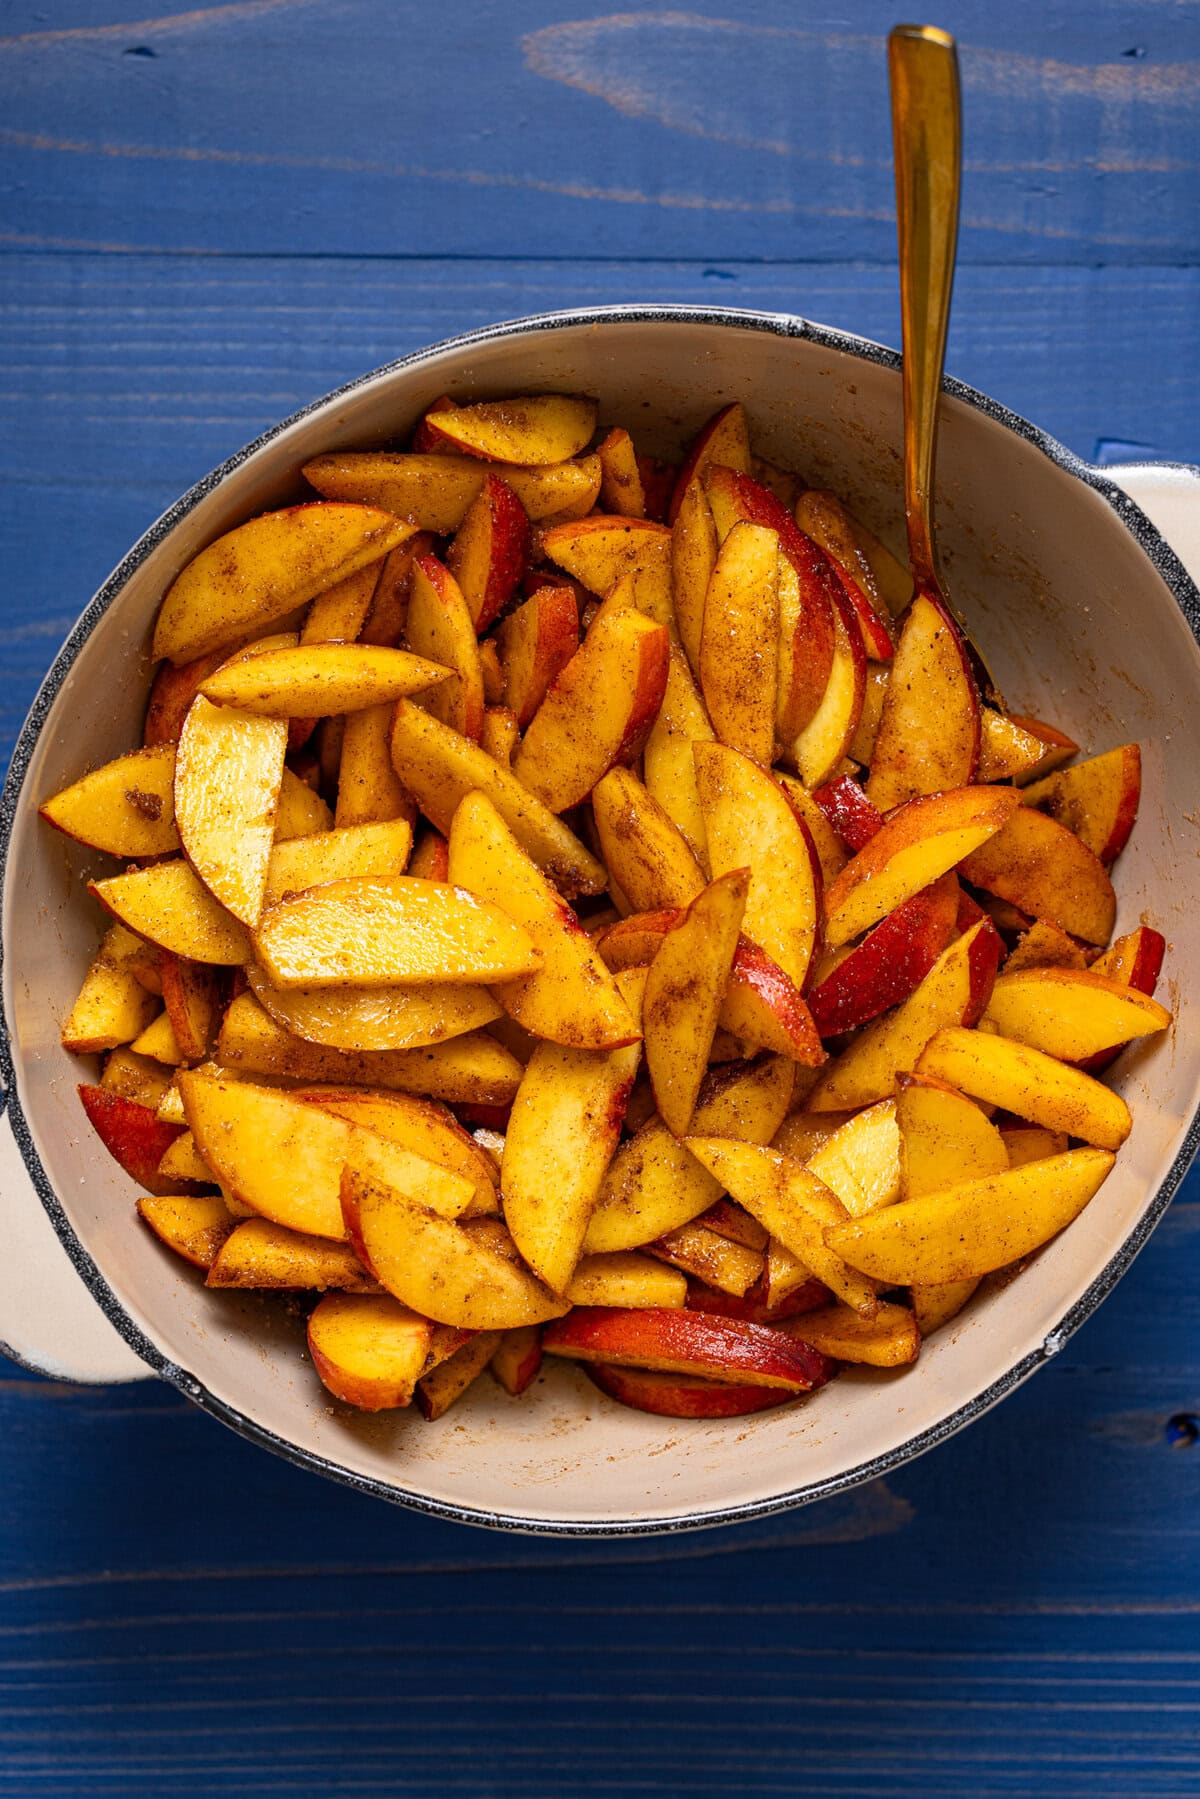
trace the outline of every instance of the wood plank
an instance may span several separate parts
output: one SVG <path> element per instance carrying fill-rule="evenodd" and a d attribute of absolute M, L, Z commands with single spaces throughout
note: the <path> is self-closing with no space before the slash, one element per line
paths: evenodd
<path fill-rule="evenodd" d="M 56 6 L 50 30 L 42 9 L 26 0 L 8 7 L 0 54 L 0 109 L 9 183 L 4 233 L 18 244 L 341 254 L 701 256 L 890 260 L 892 203 L 883 38 L 895 15 L 889 0 L 861 0 L 850 19 L 806 17 L 782 0 L 761 0 L 747 20 L 726 5 L 616 13 L 521 0 L 489 8 L 431 8 L 419 0 L 242 0 L 146 19 L 144 7 Z M 1165 262 L 1197 261 L 1196 111 L 1200 19 L 1189 5 L 1109 0 L 1012 0 L 1002 19 L 980 4 L 959 8 L 967 123 L 963 256 L 969 261 Z"/>

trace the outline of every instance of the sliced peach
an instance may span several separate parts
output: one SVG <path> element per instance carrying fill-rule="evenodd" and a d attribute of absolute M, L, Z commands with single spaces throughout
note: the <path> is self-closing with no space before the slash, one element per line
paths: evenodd
<path fill-rule="evenodd" d="M 775 678 L 778 650 L 778 584 L 779 538 L 769 528 L 738 521 L 723 540 L 709 584 L 704 606 L 699 671 L 704 700 L 716 735 L 720 740 L 766 766 L 772 761 L 775 736 Z"/>
<path fill-rule="evenodd" d="M 981 782 L 992 783 L 1013 779 L 1018 786 L 1034 778 L 1047 767 L 1046 757 L 1053 754 L 1044 738 L 1010 715 L 986 704 L 981 709 L 981 733 L 980 756 L 976 777 Z M 1073 741 L 1055 733 L 1060 739 L 1058 760 L 1064 760 L 1079 748 Z M 1039 726 L 1039 731 L 1048 732 L 1051 727 Z"/>
<path fill-rule="evenodd" d="M 448 841 L 442 834 L 431 827 L 424 827 L 416 839 L 408 865 L 407 872 L 425 879 L 443 881 L 448 880 Z"/>
<path fill-rule="evenodd" d="M 447 681 L 448 665 L 401 650 L 349 643 L 323 642 L 269 650 L 246 661 L 228 663 L 201 683 L 200 693 L 215 704 L 274 718 L 302 719 L 311 715 L 326 716 L 393 701 L 397 698 Z"/>
<path fill-rule="evenodd" d="M 1068 828 L 1105 864 L 1110 864 L 1126 844 L 1136 818 L 1141 786 L 1141 759 L 1139 745 L 1130 743 L 1051 775 L 1023 789 L 1022 803 L 1042 810 Z"/>
<path fill-rule="evenodd" d="M 647 1246 L 648 1253 L 716 1290 L 725 1292 L 734 1297 L 742 1297 L 763 1279 L 765 1253 L 760 1249 L 753 1249 L 709 1228 L 697 1219 L 675 1228 Z"/>
<path fill-rule="evenodd" d="M 817 788 L 813 794 L 813 800 L 850 851 L 857 853 L 878 833 L 884 822 L 882 814 L 867 798 L 858 784 L 848 775 L 842 775 Z"/>
<path fill-rule="evenodd" d="M 682 919 L 663 936 L 646 979 L 643 1013 L 646 1063 L 660 1116 L 676 1136 L 686 1132 L 695 1107 L 734 958 L 749 886 L 749 871 L 741 868 L 717 878 L 694 899 Z"/>
<path fill-rule="evenodd" d="M 825 1232 L 851 1215 L 818 1177 L 776 1149 L 718 1139 L 689 1137 L 685 1140 L 690 1151 L 754 1218 L 817 1278 L 860 1313 L 873 1314 L 879 1305 L 873 1285 L 826 1248 Z"/>
<path fill-rule="evenodd" d="M 1166 948 L 1165 940 L 1159 932 L 1151 927 L 1141 926 L 1133 932 L 1116 939 L 1110 948 L 1092 964 L 1092 971 L 1123 982 L 1150 997 L 1155 992 Z"/>
<path fill-rule="evenodd" d="M 1172 1015 L 1153 998 L 1093 970 L 1042 967 L 999 975 L 983 1018 L 1000 1033 L 1064 1061 L 1080 1062 L 1139 1038 L 1167 1029 Z"/>
<path fill-rule="evenodd" d="M 620 1136 L 627 1099 L 640 1061 L 641 1044 L 598 1052 L 540 1043 L 525 1069 L 506 1132 L 501 1177 L 506 1222 L 525 1261 L 553 1291 L 564 1294 L 583 1246 L 589 1219 Z"/>
<path fill-rule="evenodd" d="M 304 466 L 304 477 L 328 500 L 360 500 L 409 521 L 412 527 L 439 534 L 456 532 L 489 473 L 479 461 L 457 454 L 366 453 L 340 452 L 319 457 Z M 492 469 L 513 490 L 530 519 L 581 518 L 591 511 L 599 495 L 601 470 L 598 456 L 588 456 L 543 467 L 501 466 Z"/>
<path fill-rule="evenodd" d="M 180 1187 L 158 1177 L 158 1167 L 163 1155 L 179 1133 L 178 1128 L 161 1123 L 152 1109 L 97 1085 L 81 1084 L 78 1089 L 80 1100 L 90 1123 L 106 1149 L 132 1179 L 147 1192 L 157 1195 L 179 1194 Z"/>
<path fill-rule="evenodd" d="M 964 856 L 961 872 L 968 882 L 1015 906 L 1032 918 L 1047 918 L 1075 937 L 1094 944 L 1107 944 L 1115 919 L 1116 901 L 1111 881 L 1100 859 L 1065 826 L 1034 808 L 1020 807 L 988 841 Z"/>
<path fill-rule="evenodd" d="M 883 1099 L 895 1093 L 898 1075 L 913 1071 L 926 1044 L 943 1025 L 971 1023 L 980 1016 L 990 995 L 1002 946 L 993 926 L 985 919 L 949 945 L 920 985 L 903 1005 L 865 1026 L 836 1060 L 823 1070 L 807 1104 L 815 1112 L 855 1109 Z"/>
<path fill-rule="evenodd" d="M 635 518 L 645 517 L 647 512 L 638 459 L 629 432 L 618 426 L 610 431 L 598 447 L 601 469 L 601 485 L 600 502 L 604 512 Z"/>
<path fill-rule="evenodd" d="M 677 465 L 649 455 L 639 454 L 636 459 L 639 477 L 643 491 L 645 516 L 655 522 L 662 523 L 666 522 L 678 469 Z"/>
<path fill-rule="evenodd" d="M 586 1367 L 590 1379 L 605 1395 L 623 1405 L 642 1412 L 676 1418 L 721 1418 L 745 1416 L 792 1402 L 794 1394 L 768 1387 L 719 1383 L 694 1376 L 618 1366 L 596 1361 Z"/>
<path fill-rule="evenodd" d="M 903 1174 L 903 1152 L 895 1105 L 891 1100 L 881 1100 L 850 1117 L 809 1153 L 805 1168 L 826 1186 L 853 1217 L 892 1203 L 900 1196 Z"/>
<path fill-rule="evenodd" d="M 295 1092 L 294 1097 L 403 1146 L 425 1160 L 451 1170 L 473 1184 L 474 1195 L 463 1216 L 493 1215 L 498 1211 L 497 1172 L 489 1156 L 457 1122 L 446 1106 L 411 1095 L 324 1086 Z"/>
<path fill-rule="evenodd" d="M 1006 960 L 1005 974 L 1012 974 L 1024 969 L 1051 967 L 1083 969 L 1087 964 L 1083 953 L 1075 942 L 1059 926 L 1048 920 L 1035 920 L 1028 930 L 1022 933 Z"/>
<path fill-rule="evenodd" d="M 491 1218 L 465 1223 L 452 1221 L 411 1203 L 386 1184 L 348 1165 L 342 1181 L 343 1210 L 350 1239 L 362 1260 L 394 1297 L 435 1322 L 476 1330 L 500 1330 L 535 1324 L 560 1315 L 567 1308 L 523 1266 L 504 1227 Z"/>
<path fill-rule="evenodd" d="M 917 1064 L 918 1072 L 938 1076 L 975 1098 L 1002 1107 L 1031 1122 L 1078 1138 L 1099 1148 L 1116 1150 L 1129 1134 L 1131 1119 L 1125 1100 L 1086 1073 L 1064 1065 L 1042 1051 L 993 1033 L 945 1026 L 929 1040 Z"/>
<path fill-rule="evenodd" d="M 974 1102 L 950 1087 L 931 1085 L 903 1074 L 898 1083 L 896 1118 L 903 1145 L 901 1198 L 912 1199 L 960 1182 L 1000 1174 L 1011 1164 L 1005 1139 Z"/>
<path fill-rule="evenodd" d="M 565 585 L 543 585 L 501 623 L 497 639 L 500 658 L 505 678 L 505 700 L 522 730 L 530 723 L 556 676 L 567 666 L 579 646 L 578 610 L 572 588 Z"/>
<path fill-rule="evenodd" d="M 828 1289 L 816 1278 L 809 1278 L 774 1302 L 769 1299 L 765 1276 L 763 1282 L 740 1296 L 723 1293 L 696 1281 L 689 1281 L 687 1309 L 762 1324 L 770 1324 L 817 1309 L 826 1303 L 829 1297 Z"/>
<path fill-rule="evenodd" d="M 363 643 L 387 647 L 399 647 L 403 642 L 413 568 L 417 557 L 433 552 L 436 542 L 431 532 L 419 530 L 385 557 L 371 599 L 369 611 L 358 635 Z"/>
<path fill-rule="evenodd" d="M 463 593 L 450 571 L 435 556 L 424 556 L 415 561 L 411 588 L 406 633 L 410 648 L 433 665 L 450 671 L 451 679 L 442 678 L 425 693 L 418 704 L 449 727 L 476 743 L 481 735 L 485 702 L 483 673 L 475 627 Z"/>
<path fill-rule="evenodd" d="M 218 1042 L 218 1055 L 229 1074 L 280 1076 L 307 1081 L 326 1081 L 340 1085 L 354 1083 L 428 1096 L 454 1103 L 506 1106 L 510 1104 L 520 1079 L 521 1066 L 508 1050 L 482 1029 L 417 1049 L 346 1052 L 301 1040 L 272 1019 L 251 992 L 235 998 L 224 1018 Z"/>
<path fill-rule="evenodd" d="M 1005 1125 L 1000 1132 L 1010 1165 L 1015 1168 L 1031 1162 L 1062 1154 L 1068 1149 L 1068 1139 L 1065 1133 L 1038 1126 Z"/>
<path fill-rule="evenodd" d="M 843 595 L 836 585 L 831 586 L 830 598 L 834 630 L 832 661 L 829 677 L 815 710 L 791 743 L 791 755 L 805 785 L 813 789 L 829 779 L 840 766 L 853 743 L 860 724 L 866 692 L 866 660 L 856 622 Z"/>
<path fill-rule="evenodd" d="M 231 643 L 313 599 L 317 594 L 389 552 L 413 532 L 389 513 L 370 506 L 313 504 L 272 512 L 234 528 L 199 553 L 173 582 L 164 599 L 155 628 L 153 655 L 181 665 Z"/>
<path fill-rule="evenodd" d="M 496 474 L 488 474 L 466 513 L 447 554 L 447 564 L 462 593 L 475 631 L 481 634 L 505 611 L 518 587 L 527 566 L 530 547 L 529 518 L 512 488 Z"/>
<path fill-rule="evenodd" d="M 876 923 L 904 901 L 932 883 L 999 833 L 1019 806 L 1019 795 L 1007 788 L 959 787 L 910 801 L 893 814 L 835 880 L 826 897 L 826 936 L 831 946 L 846 943 Z"/>
<path fill-rule="evenodd" d="M 872 760 L 882 714 L 883 705 L 890 679 L 890 667 L 886 664 L 868 661 L 867 666 L 862 709 L 854 737 L 847 751 L 847 759 L 864 766 L 869 765 Z"/>
<path fill-rule="evenodd" d="M 680 639 L 693 674 L 699 676 L 702 632 L 706 596 L 718 553 L 718 538 L 711 508 L 701 480 L 693 480 L 683 494 L 674 516 L 671 543 L 671 562 L 674 605 Z"/>
<path fill-rule="evenodd" d="M 539 466 L 567 461 L 585 449 L 595 431 L 597 408 L 594 400 L 580 396 L 544 394 L 476 403 L 428 413 L 424 421 L 433 440 L 465 454 L 496 462 Z"/>
<path fill-rule="evenodd" d="M 331 828 L 334 822 L 332 813 L 319 794 L 285 765 L 279 795 L 275 828 L 275 845 L 296 837 Z"/>
<path fill-rule="evenodd" d="M 199 694 L 187 714 L 176 757 L 174 797 L 176 823 L 187 858 L 214 897 L 245 925 L 256 925 L 262 906 L 287 743 L 287 725 L 282 719 L 263 718 L 217 706 Z"/>
<path fill-rule="evenodd" d="M 168 1014 L 163 1010 L 132 1043 L 131 1048 L 136 1053 L 173 1068 L 181 1065 L 186 1060 L 180 1049 Z"/>
<path fill-rule="evenodd" d="M 686 1301 L 687 1283 L 685 1275 L 651 1256 L 630 1252 L 617 1252 L 612 1254 L 584 1255 L 577 1264 L 565 1294 L 573 1305 L 636 1308 L 659 1307 L 681 1309 Z"/>
<path fill-rule="evenodd" d="M 140 1056 L 123 1046 L 119 1046 L 106 1056 L 100 1085 L 107 1091 L 115 1092 L 157 1111 L 173 1081 L 171 1072 Z"/>
<path fill-rule="evenodd" d="M 375 1292 L 378 1288 L 347 1244 L 293 1231 L 262 1217 L 246 1219 L 224 1237 L 210 1265 L 206 1285 L 215 1288 Z"/>
<path fill-rule="evenodd" d="M 699 483 L 710 465 L 719 464 L 749 475 L 751 464 L 748 424 L 744 407 L 740 402 L 734 402 L 722 408 L 710 418 L 693 439 L 677 475 L 669 512 L 669 523 L 674 524 L 689 488 L 694 482 Z"/>
<path fill-rule="evenodd" d="M 139 1216 L 165 1245 L 192 1265 L 206 1270 L 211 1268 L 223 1244 L 235 1228 L 236 1219 L 219 1195 L 172 1195 L 138 1199 L 137 1208 Z"/>
<path fill-rule="evenodd" d="M 439 1362 L 418 1380 L 415 1396 L 425 1421 L 436 1421 L 458 1401 L 489 1365 L 501 1341 L 501 1331 L 482 1331 L 474 1334 L 450 1356 Z"/>
<path fill-rule="evenodd" d="M 849 1305 L 842 1303 L 812 1311 L 799 1318 L 786 1321 L 778 1327 L 790 1336 L 801 1339 L 808 1347 L 837 1361 L 881 1367 L 901 1366 L 916 1361 L 919 1354 L 921 1337 L 914 1311 L 905 1306 L 889 1303 L 878 1304 L 874 1311 L 865 1314 Z"/>
<path fill-rule="evenodd" d="M 180 859 L 156 864 L 88 884 L 92 895 L 134 933 L 189 960 L 239 966 L 250 958 L 250 938 L 243 925 L 217 901 L 188 863 Z"/>
<path fill-rule="evenodd" d="M 372 1411 L 409 1406 L 432 1340 L 433 1324 L 388 1296 L 330 1293 L 320 1301 L 308 1320 L 308 1351 L 319 1379 L 335 1397 L 362 1410 Z"/>
<path fill-rule="evenodd" d="M 584 1248 L 587 1253 L 616 1251 L 648 1244 L 700 1216 L 720 1198 L 720 1187 L 655 1116 L 620 1147 L 609 1166 L 587 1229 Z M 753 1142 L 768 1142 L 783 1122 L 793 1085 L 792 1069 L 784 1059 L 767 1057 L 753 1063 L 736 1063 L 710 1073 L 703 1084 L 692 1120 L 697 1133 Z"/>
<path fill-rule="evenodd" d="M 744 922 L 746 934 L 777 963 L 797 988 L 802 990 L 819 935 L 822 875 L 808 830 L 776 780 L 741 752 L 720 743 L 698 743 L 693 750 L 713 878 L 736 868 L 751 867 L 751 881 Z"/>
<path fill-rule="evenodd" d="M 98 768 L 42 804 L 39 816 L 67 835 L 95 849 L 122 856 L 149 857 L 169 853 L 180 848 L 175 821 L 173 795 L 176 756 L 173 744 L 167 743 L 127 754 Z"/>
<path fill-rule="evenodd" d="M 513 772 L 503 769 L 479 747 L 407 701 L 400 701 L 395 710 L 391 739 L 392 758 L 399 775 L 431 822 L 445 836 L 463 795 L 477 788 L 486 794 L 523 847 L 566 897 L 602 891 L 606 884 L 605 871 L 561 821 L 526 788 Z"/>
<path fill-rule="evenodd" d="M 829 1373 L 827 1360 L 770 1328 L 698 1313 L 665 1309 L 633 1310 L 577 1307 L 565 1318 L 555 1321 L 544 1333 L 543 1346 L 547 1352 L 576 1359 L 676 1373 L 699 1374 L 713 1380 L 785 1389 L 796 1394 L 823 1384 Z"/>
<path fill-rule="evenodd" d="M 1026 715 L 1010 714 L 1010 722 L 1022 732 L 1042 744 L 1042 755 L 1039 762 L 1016 777 L 1018 786 L 1027 780 L 1047 775 L 1063 765 L 1077 752 L 1080 746 L 1058 728 L 1043 721 Z"/>
<path fill-rule="evenodd" d="M 146 946 L 120 923 L 109 927 L 61 1031 L 62 1047 L 79 1054 L 102 1053 L 133 1041 L 151 1023 L 156 1011 L 155 996 L 139 980 L 133 963 Z"/>
<path fill-rule="evenodd" d="M 836 495 L 826 491 L 807 489 L 795 501 L 793 517 L 800 529 L 817 544 L 834 565 L 859 624 L 867 657 L 879 661 L 890 660 L 894 648 L 889 627 L 885 618 L 888 608 L 880 592 L 874 569 L 861 544 L 852 519 Z"/>
<path fill-rule="evenodd" d="M 669 644 L 667 630 L 631 607 L 602 608 L 576 654 L 558 674 L 529 725 L 513 761 L 513 773 L 551 812 L 559 813 L 587 798 L 595 784 L 614 766 L 632 761 L 640 752 L 661 703 L 666 686 Z"/>
<path fill-rule="evenodd" d="M 176 743 L 182 730 L 184 720 L 203 680 L 218 668 L 226 658 L 225 650 L 217 650 L 176 667 L 168 660 L 160 664 L 151 687 L 144 728 L 143 743 L 147 749 Z"/>
<path fill-rule="evenodd" d="M 780 579 L 778 597 L 779 610 L 777 728 L 781 740 L 788 743 L 814 719 L 828 692 L 837 661 L 840 619 L 847 635 L 836 694 L 841 695 L 847 683 L 843 678 L 849 669 L 851 697 L 860 689 L 863 658 L 859 634 L 833 568 L 821 550 L 798 527 L 785 506 L 762 484 L 726 466 L 710 466 L 704 479 L 719 538 L 723 540 L 739 520 L 775 531 L 793 579 Z M 821 737 L 827 739 L 834 698 L 831 694 Z"/>
<path fill-rule="evenodd" d="M 449 844 L 449 876 L 455 885 L 502 910 L 525 929 L 540 957 L 540 967 L 525 977 L 502 982 L 496 996 L 506 1012 L 533 1035 L 582 1050 L 603 1050 L 638 1041 L 638 1027 L 616 984 L 573 912 L 521 847 L 486 796 L 476 792 L 463 798 L 452 823 Z"/>
<path fill-rule="evenodd" d="M 646 911 L 688 905 L 705 884 L 705 876 L 685 838 L 662 807 L 628 768 L 614 768 L 598 782 L 592 794 L 593 815 L 611 889 L 616 889 L 634 910 Z"/>
<path fill-rule="evenodd" d="M 1116 1158 L 1102 1149 L 1083 1149 L 931 1193 L 838 1226 L 829 1233 L 830 1246 L 853 1265 L 887 1284 L 938 1284 L 974 1278 L 1001 1268 L 1040 1247 L 1078 1216 L 1110 1172 Z"/>
<path fill-rule="evenodd" d="M 544 556 L 555 563 L 591 593 L 605 597 L 621 577 L 631 573 L 635 578 L 635 590 L 651 569 L 670 573 L 671 531 L 648 520 L 596 513 L 590 517 L 553 524 L 542 534 L 541 547 Z"/>
<path fill-rule="evenodd" d="M 866 792 L 869 799 L 882 811 L 921 796 L 964 787 L 976 776 L 980 746 L 980 707 L 974 676 L 957 627 L 940 601 L 925 593 L 916 594 L 904 621 L 883 706 Z"/>
<path fill-rule="evenodd" d="M 543 1359 L 540 1328 L 528 1326 L 504 1332 L 491 1358 L 490 1368 L 497 1382 L 509 1396 L 518 1397 L 530 1386 L 540 1370 Z"/>
<path fill-rule="evenodd" d="M 271 853 L 266 890 L 267 904 L 294 893 L 338 879 L 384 877 L 405 872 L 412 843 L 412 827 L 406 819 L 398 819 L 331 829 L 275 843 Z"/>
<path fill-rule="evenodd" d="M 692 743 L 712 741 L 714 732 L 682 650 L 672 645 L 662 703 L 645 743 L 643 763 L 645 786 L 678 827 L 702 866 L 707 863 L 707 845 L 697 786 Z"/>
<path fill-rule="evenodd" d="M 391 1181 L 412 1200 L 455 1218 L 472 1202 L 473 1186 L 463 1177 L 410 1151 L 406 1147 L 309 1105 L 284 1092 L 197 1071 L 183 1071 L 178 1081 L 186 1116 L 198 1150 L 225 1190 L 244 1205 L 279 1225 L 319 1237 L 341 1239 L 345 1236 L 340 1199 L 341 1172 L 348 1161 Z"/>
<path fill-rule="evenodd" d="M 529 975 L 541 966 L 541 958 L 527 932 L 498 907 L 451 886 L 407 876 L 335 881 L 275 904 L 264 916 L 254 939 L 258 955 L 276 986 L 368 986 L 434 981 L 485 983 Z"/>
<path fill-rule="evenodd" d="M 814 1022 L 822 1037 L 854 1029 L 905 1000 L 925 977 L 954 934 L 957 915 L 959 890 L 956 876 L 951 871 L 895 908 L 828 974 L 815 985 L 808 1000 Z"/>
<path fill-rule="evenodd" d="M 159 966 L 164 1006 L 183 1060 L 190 1063 L 202 1061 L 209 1055 L 218 1028 L 223 1007 L 223 995 L 213 970 L 205 965 L 186 961 L 164 950 L 160 956 Z"/>
<path fill-rule="evenodd" d="M 794 810 L 798 812 L 807 828 L 817 854 L 822 874 L 823 886 L 828 886 L 845 866 L 848 856 L 842 840 L 825 813 L 802 783 L 791 775 L 776 771 L 779 780 Z"/>
<path fill-rule="evenodd" d="M 408 1051 L 439 1043 L 488 1026 L 503 1012 L 487 988 L 475 983 L 422 982 L 403 986 L 275 986 L 265 971 L 251 963 L 247 971 L 251 991 L 278 1026 L 308 1043 L 346 1052 Z"/>
<path fill-rule="evenodd" d="M 980 1279 L 972 1277 L 962 1281 L 923 1285 L 915 1283 L 910 1286 L 910 1301 L 916 1325 L 922 1340 L 959 1314 L 978 1288 Z"/>

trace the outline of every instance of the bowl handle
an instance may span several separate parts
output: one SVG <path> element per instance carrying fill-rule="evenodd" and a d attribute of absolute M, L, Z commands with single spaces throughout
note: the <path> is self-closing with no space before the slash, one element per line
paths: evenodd
<path fill-rule="evenodd" d="M 17 1145 L 9 1116 L 0 1117 L 0 1224 L 5 1252 L 0 1257 L 0 1351 L 31 1371 L 62 1381 L 97 1384 L 120 1383 L 152 1378 L 153 1371 L 125 1342 L 83 1284 L 36 1191 Z"/>
<path fill-rule="evenodd" d="M 1103 478 L 1111 480 L 1128 494 L 1166 540 L 1194 582 L 1200 585 L 1200 468 L 1184 464 L 1156 464 L 1144 463 L 1107 467 L 1099 471 Z"/>

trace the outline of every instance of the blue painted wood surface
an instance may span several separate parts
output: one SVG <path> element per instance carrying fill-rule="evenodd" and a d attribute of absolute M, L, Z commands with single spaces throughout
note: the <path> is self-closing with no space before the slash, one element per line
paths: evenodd
<path fill-rule="evenodd" d="M 967 1433 L 886 1483 L 771 1522 L 666 1542 L 561 1545 L 467 1531 L 357 1498 L 257 1452 L 162 1388 L 88 1392 L 0 1368 L 0 1795 L 264 1794 L 555 1799 L 560 1795 L 893 1795 L 897 1799 L 1174 1799 L 1200 1794 L 1200 1425 L 1200 1185 L 1194 1177 L 1116 1294 L 1042 1375 Z M 37 681 L 74 616 L 123 549 L 184 486 L 266 424 L 349 375 L 461 327 L 544 307 L 646 298 L 786 308 L 893 342 L 897 335 L 881 40 L 893 14 L 874 0 L 832 14 L 775 1 L 617 14 L 520 0 L 431 7 L 406 0 L 244 0 L 147 21 L 144 0 L 8 0 L 0 40 L 0 746 L 6 754 Z M 938 16 L 963 39 L 969 184 L 950 368 L 1099 460 L 1130 454 L 1200 460 L 1200 231 L 1197 220 L 1200 12 L 1186 0 L 1016 0 L 1007 7 L 949 3 Z"/>

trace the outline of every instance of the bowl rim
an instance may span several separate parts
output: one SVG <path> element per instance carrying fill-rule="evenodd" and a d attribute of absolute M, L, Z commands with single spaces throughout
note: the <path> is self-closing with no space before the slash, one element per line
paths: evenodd
<path fill-rule="evenodd" d="M 1121 1278 L 1158 1223 L 1200 1146 L 1200 1093 L 1175 1159 L 1132 1228 L 1088 1287 L 1035 1349 L 1020 1358 L 977 1395 L 904 1442 L 841 1473 L 768 1496 L 681 1514 L 604 1520 L 542 1519 L 455 1503 L 354 1471 L 263 1426 L 214 1394 L 196 1376 L 169 1359 L 132 1319 L 68 1219 L 37 1152 L 21 1102 L 4 999 L 4 942 L 0 932 L 0 1116 L 6 1111 L 29 1177 L 77 1273 L 114 1328 L 153 1372 L 247 1439 L 299 1466 L 373 1497 L 454 1522 L 543 1536 L 601 1538 L 675 1534 L 774 1515 L 837 1494 L 887 1474 L 947 1439 L 999 1402 L 1060 1350 Z M 256 453 L 302 420 L 386 377 L 417 370 L 439 356 L 523 336 L 587 325 L 675 322 L 762 332 L 810 342 L 898 371 L 901 353 L 871 340 L 789 314 L 730 308 L 646 303 L 557 310 L 508 320 L 439 340 L 351 379 L 280 420 L 201 478 L 154 521 L 119 562 L 76 621 L 44 678 L 17 738 L 0 798 L 0 895 L 7 910 L 8 853 L 32 755 L 63 682 L 95 627 L 138 568 L 196 506 Z M 1098 467 L 1088 463 L 1024 417 L 958 379 L 946 377 L 942 389 L 1038 449 L 1049 461 L 1099 494 L 1129 530 L 1173 595 L 1196 641 L 1200 645 L 1200 593 L 1180 560 L 1138 505 Z M 1189 469 L 1190 465 L 1164 462 L 1155 467 Z"/>

